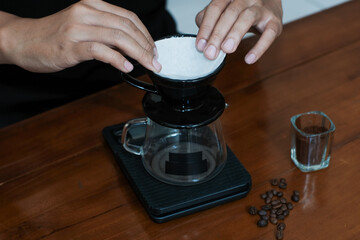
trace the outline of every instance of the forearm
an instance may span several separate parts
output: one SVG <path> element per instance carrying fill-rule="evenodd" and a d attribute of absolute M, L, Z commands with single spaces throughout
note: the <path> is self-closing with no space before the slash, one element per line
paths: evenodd
<path fill-rule="evenodd" d="M 13 64 L 7 56 L 7 52 L 12 51 L 8 49 L 9 47 L 9 43 L 11 40 L 10 31 L 10 26 L 12 22 L 20 18 L 16 16 L 2 11 L 0 11 L 0 64 Z"/>

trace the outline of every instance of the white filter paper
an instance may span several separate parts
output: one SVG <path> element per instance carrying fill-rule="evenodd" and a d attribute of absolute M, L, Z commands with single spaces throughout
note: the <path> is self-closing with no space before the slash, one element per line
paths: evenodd
<path fill-rule="evenodd" d="M 162 39 L 155 42 L 157 48 L 158 54 L 158 60 L 162 67 L 161 71 L 155 74 L 171 79 L 182 80 L 189 80 L 198 78 L 206 76 L 212 73 L 223 61 L 226 55 L 222 50 L 218 56 L 215 60 L 210 60 L 205 57 L 203 53 L 197 50 L 195 43 L 196 37 L 185 36 L 183 37 L 174 37 Z"/>

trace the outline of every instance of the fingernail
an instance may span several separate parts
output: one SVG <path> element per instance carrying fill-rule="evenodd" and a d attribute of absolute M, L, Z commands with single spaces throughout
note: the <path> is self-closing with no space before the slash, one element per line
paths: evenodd
<path fill-rule="evenodd" d="M 249 54 L 245 57 L 245 61 L 247 64 L 251 64 L 255 62 L 256 58 L 256 55 L 252 53 L 250 54 Z"/>
<path fill-rule="evenodd" d="M 155 68 L 157 72 L 161 72 L 160 71 L 162 67 L 161 64 L 157 61 L 156 57 L 154 57 L 152 63 Z"/>
<path fill-rule="evenodd" d="M 216 54 L 216 50 L 215 46 L 211 45 L 206 49 L 205 54 L 207 57 L 207 58 L 211 59 L 215 59 L 216 55 L 215 57 Z"/>
<path fill-rule="evenodd" d="M 156 58 L 157 60 L 159 56 L 158 57 L 158 52 L 156 47 L 154 47 L 153 51 Z"/>
<path fill-rule="evenodd" d="M 200 39 L 197 45 L 197 49 L 200 51 L 203 51 L 207 43 L 207 41 L 203 39 Z"/>
<path fill-rule="evenodd" d="M 235 43 L 233 39 L 229 38 L 230 39 L 227 39 L 223 46 L 224 51 L 228 52 L 232 52 L 234 47 Z"/>
<path fill-rule="evenodd" d="M 133 70 L 134 67 L 133 66 L 129 61 L 125 61 L 124 64 L 124 66 L 129 72 Z"/>

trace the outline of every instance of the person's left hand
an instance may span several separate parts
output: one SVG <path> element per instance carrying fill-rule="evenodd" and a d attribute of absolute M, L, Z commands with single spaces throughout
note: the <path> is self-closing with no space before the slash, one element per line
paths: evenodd
<path fill-rule="evenodd" d="M 282 11 L 281 0 L 212 0 L 206 8 L 197 14 L 196 19 L 196 23 L 199 27 L 199 31 L 197 37 L 196 42 L 198 50 L 203 51 L 205 56 L 209 59 L 214 59 L 218 56 L 220 49 L 226 53 L 232 53 L 236 50 L 245 34 L 253 27 L 262 34 L 256 44 L 246 55 L 245 60 L 248 64 L 252 64 L 258 60 L 280 34 L 282 30 Z"/>

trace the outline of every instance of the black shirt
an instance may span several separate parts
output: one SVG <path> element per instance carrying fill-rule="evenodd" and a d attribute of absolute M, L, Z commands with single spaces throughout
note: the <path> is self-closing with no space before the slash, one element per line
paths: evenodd
<path fill-rule="evenodd" d="M 32 73 L 14 65 L 0 64 L 0 71 L 1 75 L 0 86 L 0 127 L 5 126 L 74 100 L 95 92 L 112 86 L 121 82 L 119 71 L 110 65 L 94 60 L 81 63 L 73 67 L 54 73 Z M 136 13 L 148 29 L 154 40 L 163 36 L 176 33 L 176 27 L 174 21 L 165 8 L 165 0 L 106 0 L 110 3 L 127 9 Z M 22 17 L 38 18 L 50 15 L 59 11 L 78 1 L 74 0 L 5 0 L 0 2 L 0 10 Z"/>
<path fill-rule="evenodd" d="M 4 0 L 0 2 L 0 9 L 3 11 L 14 14 L 21 17 L 38 18 L 50 15 L 55 13 L 79 1 L 77 0 L 37 0 Z M 165 0 L 104 0 L 107 2 L 117 6 L 120 6 L 133 12 L 140 16 L 149 15 L 152 11 L 157 11 L 160 7 L 165 5 Z"/>

